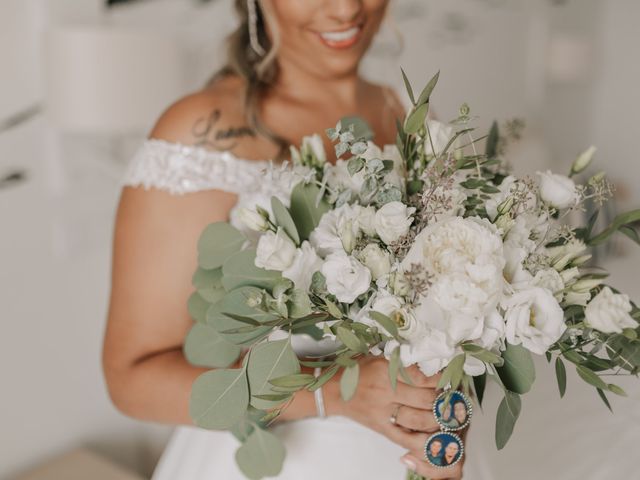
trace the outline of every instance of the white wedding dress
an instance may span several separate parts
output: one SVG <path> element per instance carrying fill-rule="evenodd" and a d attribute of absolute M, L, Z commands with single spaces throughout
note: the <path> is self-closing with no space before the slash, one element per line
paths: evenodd
<path fill-rule="evenodd" d="M 537 361 L 538 379 L 532 392 L 523 398 L 523 411 L 512 440 L 504 451 L 497 452 L 494 445 L 495 413 L 501 397 L 499 390 L 489 384 L 485 402 L 486 415 L 476 408 L 466 447 L 465 480 L 491 480 L 555 478 L 566 480 L 600 480 L 618 478 L 639 478 L 635 449 L 640 439 L 640 392 L 632 378 L 627 382 L 618 382 L 631 394 L 629 399 L 612 398 L 618 414 L 613 417 L 602 405 L 591 388 L 570 376 L 567 398 L 559 400 L 552 369 L 540 357 Z M 287 456 L 280 480 L 358 480 L 362 479 L 403 480 L 406 470 L 399 460 L 405 451 L 382 436 L 346 418 L 332 417 L 326 419 L 312 418 L 279 425 L 273 428 L 286 444 Z M 240 228 L 234 212 L 241 205 L 251 206 L 281 192 L 281 185 L 265 172 L 268 162 L 243 160 L 227 152 L 218 152 L 156 140 L 146 140 L 132 159 L 123 180 L 123 185 L 159 189 L 178 195 L 210 189 L 229 191 L 238 195 L 238 203 L 231 213 L 231 222 Z M 234 455 L 238 442 L 230 433 L 204 430 L 192 427 L 177 427 L 154 473 L 153 480 L 246 480 L 235 464 Z M 307 337 L 296 337 L 293 348 L 302 353 L 321 351 L 327 347 Z"/>

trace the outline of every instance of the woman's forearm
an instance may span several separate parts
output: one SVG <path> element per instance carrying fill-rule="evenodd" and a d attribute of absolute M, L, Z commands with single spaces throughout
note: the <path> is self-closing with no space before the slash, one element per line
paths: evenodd
<path fill-rule="evenodd" d="M 127 415 L 140 420 L 162 423 L 192 425 L 193 423 L 189 415 L 189 401 L 192 384 L 199 375 L 211 369 L 194 367 L 185 358 L 181 350 L 177 349 L 152 355 L 125 368 L 117 369 L 105 367 L 105 372 L 112 400 L 118 409 Z M 313 392 L 302 391 L 297 393 L 278 418 L 276 422 L 296 420 L 317 415 Z M 326 413 L 330 415 L 339 414 L 339 407 L 342 402 L 339 397 L 339 387 L 334 378 L 322 387 Z M 242 363 L 240 359 L 228 368 L 239 368 Z M 303 367 L 303 373 L 313 373 L 312 369 Z"/>

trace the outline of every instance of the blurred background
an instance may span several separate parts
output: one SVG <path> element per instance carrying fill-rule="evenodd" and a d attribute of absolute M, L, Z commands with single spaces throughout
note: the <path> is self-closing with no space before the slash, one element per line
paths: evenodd
<path fill-rule="evenodd" d="M 222 40 L 234 25 L 230 0 L 141 0 L 137 1 L 77 0 L 0 0 L 0 290 L 2 329 L 0 344 L 0 478 L 149 478 L 171 428 L 138 423 L 117 413 L 107 397 L 99 364 L 109 289 L 112 223 L 124 167 L 162 110 L 175 99 L 202 86 L 223 60 Z M 439 70 L 443 73 L 433 103 L 439 119 L 455 118 L 459 105 L 466 101 L 485 127 L 494 119 L 522 118 L 526 123 L 523 139 L 510 152 L 516 172 L 529 173 L 548 168 L 565 171 L 577 155 L 592 144 L 598 147 L 596 166 L 607 170 L 617 187 L 614 208 L 640 207 L 640 159 L 638 153 L 640 98 L 640 64 L 638 60 L 640 3 L 635 0 L 399 0 L 393 6 L 394 23 L 384 27 L 363 66 L 365 75 L 403 91 L 399 69 L 402 65 L 417 87 Z M 471 433 L 468 462 L 485 478 L 548 478 L 577 479 L 633 478 L 635 447 L 640 439 L 640 387 L 626 377 L 620 381 L 630 397 L 611 399 L 616 416 L 611 416 L 594 391 L 571 376 L 567 396 L 560 402 L 553 372 L 542 358 L 538 370 L 539 381 L 524 402 L 523 413 L 510 444 L 502 453 L 495 452 L 493 432 L 498 393 L 489 391 L 484 414 L 478 415 Z M 599 261 L 612 271 L 612 283 L 640 300 L 640 285 L 637 281 L 640 252 L 622 237 Z"/>

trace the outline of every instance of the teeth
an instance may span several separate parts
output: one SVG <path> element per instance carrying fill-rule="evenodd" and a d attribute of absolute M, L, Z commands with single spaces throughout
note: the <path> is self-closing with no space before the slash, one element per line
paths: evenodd
<path fill-rule="evenodd" d="M 356 36 L 360 30 L 359 27 L 354 27 L 345 31 L 337 32 L 325 32 L 320 34 L 322 38 L 328 41 L 335 42 L 339 42 L 349 40 Z"/>

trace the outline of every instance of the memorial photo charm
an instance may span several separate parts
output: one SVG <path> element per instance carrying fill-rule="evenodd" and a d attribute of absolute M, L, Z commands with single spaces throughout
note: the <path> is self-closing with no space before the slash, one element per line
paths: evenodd
<path fill-rule="evenodd" d="M 460 437 L 454 433 L 450 432 L 438 432 L 429 437 L 425 444 L 425 459 L 433 466 L 439 468 L 445 468 L 453 466 L 460 461 L 464 453 L 464 446 Z"/>
<path fill-rule="evenodd" d="M 470 422 L 472 414 L 472 405 L 468 398 L 461 391 L 455 391 L 451 393 L 445 391 L 438 396 L 435 401 L 433 407 L 433 413 L 436 420 L 443 430 L 448 431 L 458 431 L 467 427 Z M 445 402 L 449 394 L 449 402 Z"/>

